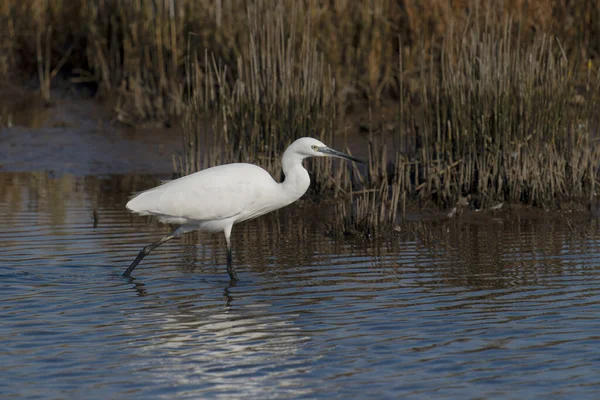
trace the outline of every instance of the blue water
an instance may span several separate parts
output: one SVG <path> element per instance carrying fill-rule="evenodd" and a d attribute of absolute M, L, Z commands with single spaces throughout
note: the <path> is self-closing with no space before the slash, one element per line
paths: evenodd
<path fill-rule="evenodd" d="M 301 204 L 233 228 L 234 260 L 241 281 L 232 287 L 226 272 L 224 242 L 220 235 L 193 233 L 163 245 L 143 261 L 129 280 L 120 276 L 141 248 L 170 231 L 149 219 L 129 215 L 123 208 L 129 193 L 152 184 L 137 177 L 53 177 L 43 173 L 0 173 L 0 398 L 84 398 L 88 399 L 173 398 L 277 399 L 350 398 L 597 398 L 600 388 L 600 235 L 596 221 L 583 218 L 569 223 L 562 217 L 521 218 L 510 213 L 475 221 L 460 220 L 417 223 L 381 242 L 326 237 L 326 207 Z M 93 209 L 99 218 L 94 228 Z"/>

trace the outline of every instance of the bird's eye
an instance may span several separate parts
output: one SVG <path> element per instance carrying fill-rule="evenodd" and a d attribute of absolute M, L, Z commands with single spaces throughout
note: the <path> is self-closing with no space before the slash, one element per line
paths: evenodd
<path fill-rule="evenodd" d="M 311 148 L 315 151 L 319 150 L 318 149 L 318 146 L 316 145 L 312 145 Z"/>

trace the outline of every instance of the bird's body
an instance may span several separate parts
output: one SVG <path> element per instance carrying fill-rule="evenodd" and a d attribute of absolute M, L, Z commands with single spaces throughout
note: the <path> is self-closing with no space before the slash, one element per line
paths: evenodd
<path fill-rule="evenodd" d="M 130 210 L 139 214 L 156 216 L 161 222 L 182 225 L 192 225 L 203 231 L 214 232 L 223 231 L 226 226 L 248 220 L 285 206 L 297 199 L 285 195 L 282 185 L 274 181 L 267 171 L 255 165 L 239 163 L 218 166 L 206 169 L 166 183 L 157 187 L 141 193 L 129 201 L 126 206 Z"/>
<path fill-rule="evenodd" d="M 200 230 L 210 232 L 224 232 L 227 241 L 228 257 L 228 271 L 232 279 L 237 279 L 231 263 L 231 253 L 230 236 L 233 225 L 265 214 L 288 205 L 299 199 L 306 191 L 311 183 L 308 173 L 302 166 L 302 160 L 308 156 L 330 155 L 360 161 L 349 156 L 330 149 L 318 140 L 310 138 L 301 138 L 292 143 L 283 155 L 282 164 L 285 180 L 281 183 L 277 183 L 266 170 L 253 164 L 239 163 L 217 166 L 188 175 L 143 192 L 132 198 L 125 206 L 130 210 L 139 214 L 156 216 L 161 222 L 181 225 L 178 229 L 156 242 L 144 248 L 123 275 L 128 276 L 141 260 L 155 248 L 174 237 L 193 230 Z"/>

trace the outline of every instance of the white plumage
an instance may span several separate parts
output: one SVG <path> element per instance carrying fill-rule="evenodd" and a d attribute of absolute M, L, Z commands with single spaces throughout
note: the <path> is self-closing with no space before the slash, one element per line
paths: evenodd
<path fill-rule="evenodd" d="M 139 214 L 156 216 L 161 222 L 181 225 L 177 230 L 158 241 L 144 248 L 123 275 L 128 276 L 141 260 L 155 248 L 174 237 L 193 230 L 201 230 L 211 232 L 224 232 L 227 241 L 228 271 L 232 280 L 237 279 L 231 260 L 230 234 L 233 224 L 251 219 L 288 205 L 300 198 L 306 191 L 311 183 L 308 173 L 302 166 L 302 160 L 307 157 L 316 156 L 334 156 L 361 162 L 351 156 L 330 149 L 321 142 L 312 138 L 300 138 L 290 145 L 282 157 L 282 164 L 285 180 L 278 184 L 267 171 L 253 164 L 240 163 L 223 165 L 206 169 L 166 183 L 136 195 L 125 205 L 128 209 Z"/>
<path fill-rule="evenodd" d="M 218 221 L 234 218 L 238 222 L 251 218 L 263 205 L 270 198 L 281 190 L 280 185 L 275 182 L 267 171 L 255 165 L 242 163 L 218 166 L 197 172 L 146 191 L 139 194 L 130 200 L 126 206 L 129 210 L 144 215 L 156 215 L 161 222 L 177 224 L 196 224 L 201 225 L 208 221 Z"/>

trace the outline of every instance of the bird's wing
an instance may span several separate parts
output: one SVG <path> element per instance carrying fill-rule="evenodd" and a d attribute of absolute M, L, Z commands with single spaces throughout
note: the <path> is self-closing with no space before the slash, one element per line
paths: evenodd
<path fill-rule="evenodd" d="M 196 221 L 225 219 L 235 216 L 253 207 L 254 203 L 259 202 L 267 189 L 276 184 L 269 174 L 261 168 L 250 164 L 231 164 L 211 168 L 174 180 L 157 187 L 141 193 L 135 197 L 127 204 L 127 208 L 138 213 L 179 218 Z"/>

